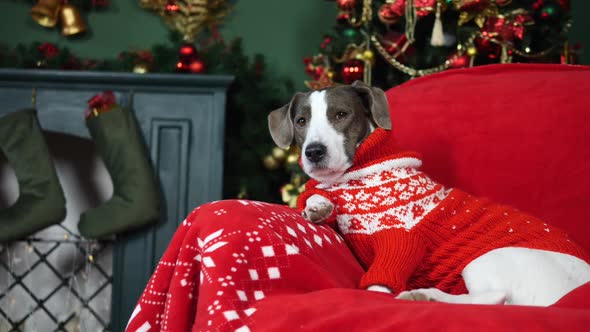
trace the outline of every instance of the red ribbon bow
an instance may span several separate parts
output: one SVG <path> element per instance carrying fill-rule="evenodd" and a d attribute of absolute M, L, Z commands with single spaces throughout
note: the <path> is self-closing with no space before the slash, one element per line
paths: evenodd
<path fill-rule="evenodd" d="M 113 91 L 108 90 L 94 96 L 88 100 L 89 109 L 85 113 L 85 117 L 87 118 L 92 115 L 94 116 L 98 116 L 98 114 L 109 110 L 116 104 L 116 100 Z"/>
<path fill-rule="evenodd" d="M 88 100 L 88 104 L 91 109 L 100 109 L 109 108 L 115 104 L 116 103 L 115 98 L 113 91 L 108 90 L 110 91 L 105 91 L 102 93 L 94 96 Z"/>
<path fill-rule="evenodd" d="M 531 16 L 527 13 L 520 13 L 513 16 L 512 19 L 504 17 L 491 17 L 487 19 L 484 28 L 484 34 L 485 34 L 491 37 L 495 37 L 505 41 L 512 42 L 514 38 L 523 39 L 525 31 L 525 26 L 532 24 L 533 21 Z"/>

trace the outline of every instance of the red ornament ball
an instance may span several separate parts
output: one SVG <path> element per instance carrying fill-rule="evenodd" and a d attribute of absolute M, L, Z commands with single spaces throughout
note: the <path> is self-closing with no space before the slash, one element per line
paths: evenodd
<path fill-rule="evenodd" d="M 490 39 L 486 38 L 478 38 L 475 40 L 475 44 L 477 48 L 479 54 L 481 54 L 485 55 L 489 58 L 492 59 L 496 59 L 500 57 L 501 51 L 501 46 L 491 41 Z"/>
<path fill-rule="evenodd" d="M 190 44 L 184 44 L 179 50 L 179 52 L 180 56 L 187 57 L 189 57 L 196 56 L 197 52 L 197 51 L 194 45 Z"/>
<path fill-rule="evenodd" d="M 364 62 L 358 59 L 353 59 L 344 63 L 341 71 L 341 75 L 342 79 L 345 84 L 350 84 L 357 80 L 361 80 L 364 75 L 365 66 L 364 68 Z"/>
<path fill-rule="evenodd" d="M 346 24 L 349 22 L 350 18 L 350 13 L 346 11 L 342 11 L 340 12 L 339 12 L 336 19 L 339 24 Z"/>
<path fill-rule="evenodd" d="M 470 56 L 466 54 L 460 54 L 462 55 L 457 54 L 453 54 L 448 59 L 450 63 L 450 68 L 454 69 L 468 67 L 470 63 Z"/>
<path fill-rule="evenodd" d="M 353 9 L 356 5 L 356 0 L 337 0 L 337 6 L 342 10 L 349 11 Z"/>
<path fill-rule="evenodd" d="M 186 72 L 191 71 L 189 67 L 191 63 L 197 59 L 197 51 L 194 45 L 188 43 L 181 46 L 179 50 L 179 62 L 177 63 L 177 67 L 179 71 Z"/>
<path fill-rule="evenodd" d="M 428 15 L 434 11 L 436 7 L 436 1 L 434 0 L 414 0 L 414 4 L 416 11 L 417 16 L 419 17 L 423 17 Z M 399 0 L 395 2 L 403 2 Z M 405 10 L 405 5 L 404 8 Z"/>
<path fill-rule="evenodd" d="M 198 59 L 193 61 L 189 64 L 189 71 L 192 73 L 203 73 L 205 69 L 205 65 L 203 61 Z"/>
<path fill-rule="evenodd" d="M 394 24 L 400 19 L 402 15 L 401 15 L 395 11 L 392 5 L 388 4 L 383 4 L 379 9 L 378 13 L 378 17 L 381 22 L 389 25 Z"/>

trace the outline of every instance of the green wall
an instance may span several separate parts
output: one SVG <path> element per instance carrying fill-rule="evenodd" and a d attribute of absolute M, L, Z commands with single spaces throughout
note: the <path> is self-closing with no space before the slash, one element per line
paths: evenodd
<path fill-rule="evenodd" d="M 315 53 L 320 42 L 322 32 L 328 31 L 335 22 L 336 11 L 334 2 L 322 0 L 238 0 L 233 13 L 226 20 L 222 32 L 227 40 L 240 36 L 244 38 L 244 47 L 248 53 L 261 53 L 267 56 L 270 69 L 279 75 L 292 78 L 299 88 L 303 88 L 303 80 L 306 79 L 302 62 L 303 57 Z M 71 40 L 61 37 L 56 29 L 47 30 L 35 24 L 29 16 L 30 2 L 26 0 L 1 0 L 0 5 L 0 41 L 11 44 L 20 42 L 47 41 L 69 47 L 82 57 L 113 57 L 121 51 L 133 48 L 142 49 L 167 40 L 168 29 L 159 17 L 138 7 L 139 0 L 113 0 L 108 10 L 101 12 L 90 12 L 86 20 L 93 31 L 80 39 Z M 590 11 L 590 1 L 573 0 L 574 26 L 570 34 L 572 42 L 580 42 L 587 48 L 582 57 L 582 63 L 590 65 L 590 20 L 587 15 Z"/>
<path fill-rule="evenodd" d="M 238 0 L 232 13 L 226 20 L 221 31 L 227 41 L 239 36 L 244 39 L 244 46 L 247 53 L 263 53 L 267 58 L 270 69 L 280 75 L 292 78 L 303 89 L 303 82 L 306 78 L 302 58 L 315 53 L 321 41 L 321 33 L 328 30 L 333 26 L 336 13 L 334 3 L 322 0 Z M 68 39 L 61 37 L 56 29 L 45 29 L 35 23 L 29 16 L 30 2 L 26 0 L 0 0 L 0 41 L 12 45 L 19 42 L 46 41 L 69 47 L 77 54 L 83 57 L 114 57 L 121 51 L 133 48 L 150 48 L 153 44 L 166 42 L 169 30 L 160 17 L 139 7 L 139 0 L 112 0 L 109 10 L 88 12 L 87 22 L 92 31 L 80 39 Z"/>
<path fill-rule="evenodd" d="M 572 29 L 570 32 L 569 36 L 572 43 L 580 42 L 584 47 L 584 51 L 581 56 L 580 61 L 583 64 L 590 65 L 590 20 L 588 16 L 590 13 L 590 1 L 586 0 L 572 0 L 572 14 L 574 22 Z"/>

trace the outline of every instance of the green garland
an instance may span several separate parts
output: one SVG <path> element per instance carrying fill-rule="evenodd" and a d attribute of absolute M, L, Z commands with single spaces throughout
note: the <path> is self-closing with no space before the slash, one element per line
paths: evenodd
<path fill-rule="evenodd" d="M 264 56 L 258 54 L 251 58 L 244 54 L 241 39 L 236 39 L 228 44 L 218 37 L 211 38 L 199 48 L 199 55 L 205 66 L 205 74 L 224 74 L 233 75 L 235 79 L 228 92 L 226 122 L 226 137 L 224 175 L 224 198 L 242 197 L 271 202 L 280 202 L 279 187 L 289 181 L 289 175 L 283 170 L 270 171 L 263 167 L 262 160 L 274 146 L 266 128 L 267 115 L 270 111 L 283 105 L 294 92 L 294 85 L 290 80 L 275 78 L 266 71 Z M 174 72 L 178 58 L 178 51 L 183 43 L 179 34 L 171 33 L 169 43 L 156 45 L 148 51 L 124 51 L 116 59 L 81 59 L 66 48 L 58 49 L 52 44 L 36 42 L 29 45 L 20 44 L 13 48 L 0 47 L 0 67 L 19 68 L 44 68 L 48 69 L 132 72 L 140 64 L 148 64 L 151 72 Z"/>

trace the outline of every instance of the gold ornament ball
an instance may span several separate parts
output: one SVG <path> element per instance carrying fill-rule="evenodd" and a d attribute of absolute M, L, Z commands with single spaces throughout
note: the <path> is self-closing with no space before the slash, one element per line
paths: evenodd
<path fill-rule="evenodd" d="M 329 70 L 327 73 L 328 77 L 331 79 L 333 79 L 334 75 L 335 75 L 334 72 L 335 71 Z"/>
<path fill-rule="evenodd" d="M 286 163 L 290 165 L 297 164 L 299 159 L 299 155 L 297 154 L 289 154 L 286 159 Z"/>
<path fill-rule="evenodd" d="M 278 147 L 274 147 L 271 154 L 274 159 L 281 162 L 285 160 L 287 156 L 287 151 Z"/>
<path fill-rule="evenodd" d="M 469 46 L 466 51 L 468 55 L 472 57 L 476 55 L 477 55 L 478 51 L 477 53 L 477 48 L 474 46 Z"/>
<path fill-rule="evenodd" d="M 375 57 L 374 56 L 374 52 L 372 50 L 368 49 L 363 52 L 363 59 L 372 62 L 374 62 Z"/>
<path fill-rule="evenodd" d="M 263 158 L 263 164 L 266 169 L 271 170 L 275 170 L 279 168 L 280 164 L 272 155 L 268 155 Z"/>
<path fill-rule="evenodd" d="M 133 72 L 139 74 L 145 74 L 145 73 L 149 72 L 149 67 L 148 65 L 143 63 L 138 63 L 140 64 L 136 64 L 133 69 Z"/>

